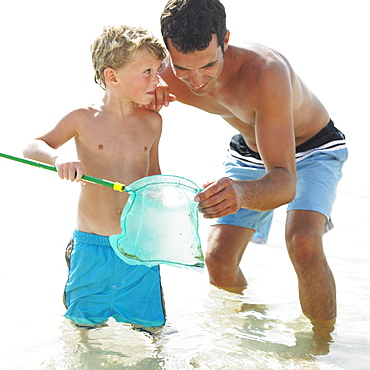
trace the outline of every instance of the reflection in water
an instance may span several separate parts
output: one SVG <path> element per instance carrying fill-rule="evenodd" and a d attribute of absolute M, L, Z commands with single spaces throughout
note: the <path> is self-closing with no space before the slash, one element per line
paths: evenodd
<path fill-rule="evenodd" d="M 316 341 L 309 320 L 302 316 L 293 318 L 292 313 L 297 302 L 288 303 L 285 310 L 271 305 L 244 303 L 243 297 L 211 287 L 205 295 L 185 307 L 178 305 L 176 312 L 169 315 L 167 324 L 161 328 L 143 330 L 110 320 L 107 326 L 96 329 L 77 328 L 65 319 L 61 325 L 63 348 L 60 354 L 43 363 L 43 369 L 110 369 L 114 368 L 151 369 L 223 369 L 228 368 L 239 369 L 281 369 L 294 368 L 298 363 L 300 368 L 319 369 L 316 364 Z M 328 352 L 331 338 L 326 343 Z"/>
<path fill-rule="evenodd" d="M 24 248 L 21 260 L 18 248 L 4 248 L 3 261 L 17 261 L 18 269 L 14 269 L 13 264 L 0 272 L 3 296 L 11 298 L 11 304 L 2 305 L 3 317 L 10 317 L 2 325 L 6 339 L 2 345 L 4 356 L 0 368 L 10 370 L 40 370 L 151 369 L 300 369 L 341 370 L 351 368 L 358 370 L 368 369 L 369 321 L 367 316 L 369 297 L 369 281 L 368 260 L 358 248 L 354 257 L 350 241 L 340 248 L 334 235 L 331 260 L 338 287 L 338 321 L 335 331 L 331 334 L 313 330 L 310 321 L 302 315 L 298 297 L 296 277 L 284 248 L 277 246 L 248 246 L 243 266 L 249 285 L 243 295 L 234 294 L 209 286 L 208 274 L 162 266 L 162 282 L 167 308 L 167 323 L 163 328 L 147 331 L 132 329 L 130 325 L 116 323 L 113 319 L 108 321 L 108 326 L 90 330 L 78 329 L 61 316 L 64 312 L 60 296 L 66 280 L 66 269 L 63 259 L 64 244 L 57 248 L 50 247 L 51 236 L 45 234 L 41 240 L 38 234 L 39 241 L 31 240 L 28 245 L 37 245 L 38 254 L 44 258 L 35 258 L 33 248 Z M 28 305 L 25 312 L 25 302 L 34 302 L 36 298 L 37 304 Z M 12 245 L 10 240 L 3 240 L 3 245 Z M 19 268 L 24 273 L 19 276 Z"/>
<path fill-rule="evenodd" d="M 62 337 L 61 339 L 64 344 L 63 349 L 60 354 L 44 363 L 43 369 L 77 369 L 82 370 L 121 368 L 132 367 L 135 369 L 161 369 L 161 360 L 157 358 L 154 337 L 155 333 L 149 334 L 143 331 L 138 331 L 134 329 L 129 325 L 117 323 L 113 320 L 109 321 L 109 325 L 95 329 L 78 328 L 66 320 L 63 320 L 61 327 Z"/>
<path fill-rule="evenodd" d="M 243 327 L 243 336 L 246 347 L 256 349 L 267 352 L 272 351 L 283 358 L 310 359 L 317 355 L 325 355 L 329 353 L 330 349 L 330 344 L 333 340 L 330 334 L 334 329 L 334 327 L 313 331 L 311 328 L 311 323 L 304 315 L 291 322 L 288 322 L 278 319 L 269 316 L 267 307 L 248 304 L 243 304 L 239 312 L 244 312 L 245 323 Z M 291 343 L 283 344 L 289 337 Z"/>

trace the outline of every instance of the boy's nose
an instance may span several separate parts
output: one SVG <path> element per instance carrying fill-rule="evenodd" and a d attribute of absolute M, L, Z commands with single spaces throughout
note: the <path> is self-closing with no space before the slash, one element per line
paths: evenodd
<path fill-rule="evenodd" d="M 154 85 L 158 85 L 159 81 L 159 79 L 158 74 L 155 74 L 155 75 L 152 82 L 153 84 Z"/>

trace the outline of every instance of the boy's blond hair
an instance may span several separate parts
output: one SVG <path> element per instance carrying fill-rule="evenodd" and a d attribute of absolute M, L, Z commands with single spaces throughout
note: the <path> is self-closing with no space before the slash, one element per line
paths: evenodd
<path fill-rule="evenodd" d="M 163 60 L 166 56 L 166 50 L 158 40 L 149 31 L 139 28 L 124 26 L 110 26 L 104 28 L 103 32 L 92 44 L 90 48 L 92 55 L 92 60 L 95 71 L 95 82 L 101 86 L 105 91 L 106 85 L 104 75 L 104 69 L 109 68 L 117 70 L 126 64 L 130 63 L 141 48 L 146 47 L 159 60 Z"/>

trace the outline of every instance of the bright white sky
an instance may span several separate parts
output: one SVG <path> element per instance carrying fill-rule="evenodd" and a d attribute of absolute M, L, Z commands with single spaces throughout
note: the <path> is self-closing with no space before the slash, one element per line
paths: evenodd
<path fill-rule="evenodd" d="M 19 155 L 19 147 L 23 147 L 24 142 L 50 129 L 65 113 L 77 107 L 91 103 L 102 95 L 102 91 L 93 81 L 93 71 L 91 65 L 89 47 L 94 38 L 101 32 L 104 25 L 117 24 L 140 25 L 151 30 L 160 38 L 159 18 L 166 0 L 143 0 L 139 1 L 125 0 L 74 0 L 52 1 L 43 0 L 29 1 L 24 0 L 3 3 L 0 15 L 0 44 L 2 48 L 0 63 L 2 72 L 2 110 L 0 130 L 0 145 L 1 151 Z M 237 0 L 224 0 L 228 18 L 227 25 L 231 32 L 231 43 L 241 44 L 245 41 L 253 41 L 265 44 L 279 50 L 288 58 L 295 69 L 328 108 L 336 125 L 344 131 L 356 154 L 369 134 L 368 102 L 369 70 L 369 56 L 368 37 L 370 33 L 365 5 L 367 1 L 315 0 L 306 1 L 292 0 L 261 0 L 257 1 Z M 189 124 L 189 140 L 202 141 L 214 127 L 199 123 L 210 120 L 214 123 L 217 118 L 190 108 L 186 111 L 198 122 L 195 128 L 187 122 L 182 121 L 184 108 L 177 104 L 162 113 L 166 125 L 179 129 Z M 164 134 L 162 145 L 171 147 L 172 134 Z M 224 146 L 218 151 L 223 154 Z"/>

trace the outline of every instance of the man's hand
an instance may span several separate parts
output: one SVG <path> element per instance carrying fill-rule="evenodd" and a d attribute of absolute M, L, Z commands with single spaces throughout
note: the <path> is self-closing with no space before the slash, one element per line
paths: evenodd
<path fill-rule="evenodd" d="M 141 107 L 157 111 L 157 112 L 160 111 L 163 106 L 169 107 L 170 102 L 176 101 L 176 99 L 175 95 L 169 93 L 169 88 L 166 82 L 158 75 L 159 82 L 157 86 L 155 91 L 155 95 L 151 103 L 147 105 L 143 105 L 139 106 Z"/>
<path fill-rule="evenodd" d="M 216 218 L 225 216 L 236 212 L 240 209 L 243 196 L 242 188 L 240 182 L 226 177 L 225 177 L 215 181 L 211 182 L 204 185 L 205 189 L 196 195 L 194 201 L 199 202 L 198 209 L 203 215 L 204 218 Z"/>

